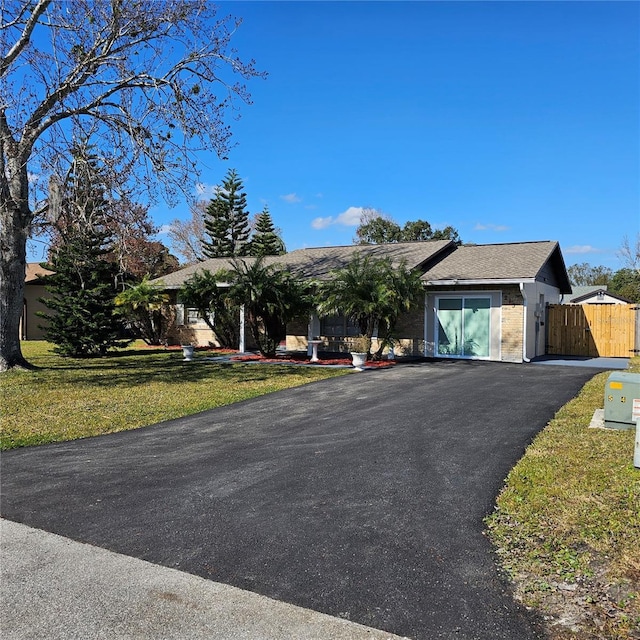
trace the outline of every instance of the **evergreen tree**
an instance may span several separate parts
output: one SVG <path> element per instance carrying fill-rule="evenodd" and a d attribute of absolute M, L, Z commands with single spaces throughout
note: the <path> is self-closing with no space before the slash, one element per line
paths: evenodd
<path fill-rule="evenodd" d="M 614 293 L 626 298 L 634 303 L 640 303 L 640 270 L 629 268 L 623 268 L 614 273 L 610 281 L 609 290 Z"/>
<path fill-rule="evenodd" d="M 115 286 L 117 267 L 103 258 L 110 250 L 104 232 L 86 229 L 67 237 L 65 243 L 59 248 L 46 268 L 54 272 L 47 280 L 46 288 L 51 297 L 41 299 L 54 313 L 41 315 L 49 321 L 45 331 L 46 338 L 55 344 L 54 351 L 64 356 L 83 357 L 104 355 L 108 349 L 122 344 L 120 337 L 121 324 L 115 313 L 114 297 L 116 293 Z"/>
<path fill-rule="evenodd" d="M 246 206 L 246 195 L 243 190 L 243 185 L 235 170 L 231 169 L 227 174 L 221 186 L 207 208 L 205 214 L 205 232 L 209 239 L 205 239 L 203 250 L 206 257 L 226 257 L 246 255 L 249 247 L 248 243 L 250 231 L 249 226 L 249 216 Z"/>
<path fill-rule="evenodd" d="M 267 206 L 265 206 L 263 210 L 256 218 L 253 236 L 250 243 L 249 254 L 258 257 L 272 255 L 281 255 L 287 252 L 283 241 L 278 234 L 275 227 Z"/>
<path fill-rule="evenodd" d="M 75 146 L 70 170 L 63 184 L 56 191 L 53 206 L 59 240 L 49 257 L 50 263 L 46 267 L 55 273 L 47 279 L 46 289 L 52 295 L 41 300 L 53 313 L 40 315 L 49 321 L 44 335 L 57 346 L 53 349 L 62 355 L 81 357 L 104 355 L 108 349 L 121 344 L 120 336 L 121 324 L 115 313 L 116 282 L 118 273 L 118 265 L 106 257 L 113 249 L 113 235 L 105 224 L 105 213 L 109 205 L 106 193 L 104 171 L 96 157 L 90 153 L 86 145 Z"/>

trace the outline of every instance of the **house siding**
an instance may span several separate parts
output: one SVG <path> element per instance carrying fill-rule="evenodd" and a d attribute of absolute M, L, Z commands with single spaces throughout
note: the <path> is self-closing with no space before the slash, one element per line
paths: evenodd
<path fill-rule="evenodd" d="M 541 283 L 553 287 L 558 287 L 559 285 L 557 278 L 550 261 L 543 266 L 538 275 L 537 280 Z"/>
<path fill-rule="evenodd" d="M 399 320 L 395 332 L 394 350 L 396 355 L 422 355 L 424 348 L 424 313 L 421 307 L 402 315 Z M 308 351 L 309 327 L 307 318 L 301 318 L 287 324 L 287 334 L 286 349 L 293 351 Z M 320 322 L 314 315 L 311 320 L 312 324 L 312 334 L 323 341 L 318 350 L 339 353 L 348 353 L 350 349 L 349 338 L 330 336 L 324 336 L 320 334 Z M 372 340 L 372 352 L 376 351 L 381 343 L 375 336 Z M 385 348 L 384 353 L 388 355 L 388 348 Z"/>
<path fill-rule="evenodd" d="M 501 350 L 501 360 L 507 362 L 522 362 L 523 350 L 523 331 L 524 313 L 523 298 L 518 287 L 514 285 L 502 288 Z"/>
<path fill-rule="evenodd" d="M 24 306 L 20 324 L 20 338 L 23 340 L 41 340 L 45 339 L 45 332 L 42 327 L 48 326 L 48 321 L 44 318 L 38 316 L 37 312 L 53 313 L 43 302 L 38 299 L 48 296 L 44 285 L 38 284 L 26 283 L 24 291 Z"/>

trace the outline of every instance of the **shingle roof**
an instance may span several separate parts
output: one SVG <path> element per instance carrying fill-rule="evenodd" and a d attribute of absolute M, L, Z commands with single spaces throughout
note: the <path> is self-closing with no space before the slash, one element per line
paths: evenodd
<path fill-rule="evenodd" d="M 606 286 L 602 286 L 578 296 L 572 296 L 569 302 L 572 303 L 581 303 L 588 300 L 593 297 L 597 297 L 597 293 L 601 293 L 606 297 L 614 299 L 624 303 L 631 303 L 632 301 L 624 297 L 608 291 Z"/>
<path fill-rule="evenodd" d="M 396 264 L 404 260 L 409 268 L 420 268 L 426 271 L 421 279 L 430 284 L 449 284 L 453 281 L 466 282 L 513 282 L 532 281 L 543 278 L 542 272 L 549 263 L 561 292 L 565 293 L 571 290 L 561 252 L 557 242 L 551 241 L 482 245 L 456 246 L 450 240 L 370 245 L 355 245 L 313 248 L 296 250 L 282 256 L 270 256 L 265 259 L 266 264 L 282 264 L 298 277 L 306 279 L 326 280 L 332 270 L 344 267 L 355 254 L 388 257 Z M 196 272 L 207 270 L 213 273 L 233 266 L 230 258 L 214 258 L 184 268 L 154 281 L 170 289 L 178 289 Z M 255 260 L 255 258 L 243 258 L 243 260 Z"/>
<path fill-rule="evenodd" d="M 571 293 L 572 297 L 579 297 L 600 291 L 607 291 L 608 285 L 584 285 L 572 286 Z"/>
<path fill-rule="evenodd" d="M 560 304 L 570 303 L 573 299 L 598 292 L 599 290 L 607 291 L 607 285 L 572 285 L 571 290 L 560 297 Z"/>
<path fill-rule="evenodd" d="M 404 259 L 408 267 L 413 268 L 419 267 L 447 249 L 453 249 L 454 245 L 450 240 L 436 240 L 430 241 L 401 243 L 380 245 L 355 245 L 301 249 L 279 256 L 270 256 L 265 259 L 265 264 L 281 264 L 290 270 L 294 275 L 305 279 L 326 280 L 332 270 L 344 267 L 356 253 L 383 258 L 388 257 L 397 265 Z M 233 267 L 230 258 L 213 258 L 184 268 L 154 281 L 170 289 L 180 288 L 194 273 L 208 270 L 212 273 Z M 254 258 L 244 258 L 244 260 L 254 260 Z"/>
<path fill-rule="evenodd" d="M 417 268 L 449 247 L 453 248 L 453 243 L 448 240 L 414 242 L 374 245 L 356 245 L 303 249 L 294 251 L 276 260 L 285 264 L 294 272 L 305 278 L 326 280 L 332 270 L 345 267 L 355 254 L 380 258 L 390 258 L 395 265 L 399 264 L 404 260 L 409 268 Z"/>
<path fill-rule="evenodd" d="M 431 284 L 471 281 L 514 281 L 536 280 L 549 260 L 555 269 L 556 276 L 561 291 L 570 290 L 563 259 L 557 242 L 551 241 L 461 246 L 433 265 L 423 274 L 422 279 Z"/>

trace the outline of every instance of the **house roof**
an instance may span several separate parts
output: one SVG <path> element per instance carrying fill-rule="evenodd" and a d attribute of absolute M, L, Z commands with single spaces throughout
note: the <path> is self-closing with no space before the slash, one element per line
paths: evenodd
<path fill-rule="evenodd" d="M 25 283 L 35 283 L 41 280 L 45 276 L 53 274 L 53 272 L 40 266 L 40 263 L 27 263 L 25 271 Z"/>
<path fill-rule="evenodd" d="M 598 294 L 626 303 L 631 303 L 631 300 L 613 293 L 606 290 L 606 285 L 601 287 L 597 287 L 581 295 L 573 297 L 568 302 L 575 303 L 581 303 L 593 298 L 597 298 Z"/>
<path fill-rule="evenodd" d="M 372 245 L 355 245 L 301 249 L 279 256 L 265 257 L 265 264 L 281 264 L 301 279 L 327 280 L 332 270 L 344 267 L 356 254 L 390 258 L 395 265 L 404 260 L 409 268 L 423 271 L 422 279 L 427 285 L 476 284 L 500 284 L 541 281 L 557 286 L 561 293 L 569 293 L 571 288 L 558 242 L 548 241 L 483 245 L 457 246 L 450 240 L 429 241 Z M 232 260 L 228 258 L 213 258 L 184 268 L 152 281 L 169 289 L 179 289 L 194 273 L 207 270 L 215 274 L 218 270 L 233 268 Z M 252 261 L 256 258 L 241 258 L 246 261 Z"/>
<path fill-rule="evenodd" d="M 511 283 L 544 281 L 557 285 L 562 293 L 569 293 L 571 289 L 563 259 L 558 243 L 554 241 L 478 245 L 462 245 L 431 266 L 422 276 L 423 281 L 430 285 Z M 547 274 L 547 267 L 551 267 L 552 272 Z M 548 278 L 556 279 L 553 283 Z"/>
<path fill-rule="evenodd" d="M 607 285 L 572 285 L 570 292 L 565 294 L 560 297 L 560 304 L 569 303 L 574 299 L 585 295 L 597 293 L 599 291 L 607 291 Z"/>
<path fill-rule="evenodd" d="M 571 295 L 574 297 L 579 297 L 588 294 L 596 293 L 600 291 L 607 291 L 608 285 L 592 285 L 572 286 Z"/>
<path fill-rule="evenodd" d="M 428 241 L 373 245 L 354 245 L 312 248 L 296 250 L 281 256 L 267 256 L 264 263 L 283 265 L 295 275 L 303 279 L 327 280 L 331 271 L 346 266 L 355 254 L 366 255 L 382 258 L 389 257 L 395 265 L 404 260 L 409 268 L 424 268 L 439 256 L 455 249 L 455 244 L 447 239 Z M 206 270 L 215 273 L 222 269 L 228 269 L 233 266 L 230 258 L 213 258 L 189 266 L 153 281 L 170 289 L 180 288 L 194 273 Z M 246 261 L 252 261 L 256 258 L 241 258 Z"/>

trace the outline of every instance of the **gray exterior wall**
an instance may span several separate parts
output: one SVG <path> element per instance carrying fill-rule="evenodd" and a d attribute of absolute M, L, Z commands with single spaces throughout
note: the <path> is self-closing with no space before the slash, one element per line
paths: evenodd
<path fill-rule="evenodd" d="M 39 325 L 47 326 L 49 322 L 35 314 L 39 312 L 52 313 L 38 298 L 47 297 L 47 292 L 43 284 L 26 283 L 24 293 L 24 306 L 20 326 L 20 338 L 23 340 L 44 340 L 44 331 Z"/>

